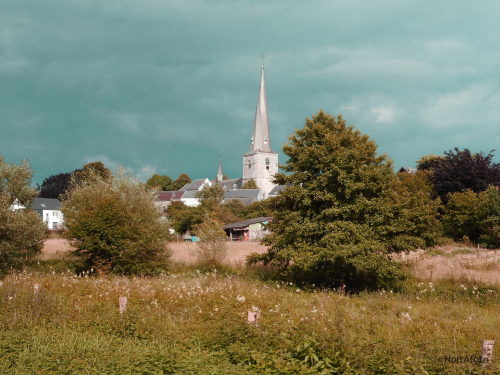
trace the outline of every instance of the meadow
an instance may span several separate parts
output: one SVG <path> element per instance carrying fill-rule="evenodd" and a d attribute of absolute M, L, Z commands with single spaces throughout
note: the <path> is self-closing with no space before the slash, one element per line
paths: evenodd
<path fill-rule="evenodd" d="M 192 259 L 193 244 L 172 244 L 174 262 L 171 273 L 153 278 L 77 275 L 65 269 L 69 248 L 56 250 L 53 243 L 45 249 L 38 266 L 31 270 L 7 276 L 0 283 L 0 374 L 489 374 L 500 373 L 499 357 L 486 369 L 478 361 L 483 339 L 497 339 L 500 328 L 500 287 L 493 275 L 497 272 L 498 260 L 494 251 L 482 264 L 473 249 L 437 248 L 404 261 L 416 274 L 398 290 L 347 295 L 341 290 L 304 290 L 273 278 L 271 272 L 260 267 L 244 267 L 241 257 L 261 246 L 257 244 L 231 244 L 228 265 L 218 270 L 200 269 Z M 477 260 L 475 266 L 448 274 L 438 271 L 441 261 L 465 264 L 464 256 Z M 119 296 L 128 296 L 128 310 L 120 315 L 118 304 Z M 256 311 L 260 316 L 256 325 L 247 321 L 248 311 Z"/>

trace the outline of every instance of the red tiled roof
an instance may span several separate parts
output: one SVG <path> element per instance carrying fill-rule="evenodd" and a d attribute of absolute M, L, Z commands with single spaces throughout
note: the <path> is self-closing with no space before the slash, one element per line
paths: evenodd
<path fill-rule="evenodd" d="M 175 201 L 180 200 L 184 192 L 182 191 L 160 191 L 157 196 L 156 201 Z"/>

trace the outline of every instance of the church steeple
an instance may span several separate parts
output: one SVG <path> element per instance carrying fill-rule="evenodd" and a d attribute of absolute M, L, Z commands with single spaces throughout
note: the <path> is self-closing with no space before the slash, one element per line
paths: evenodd
<path fill-rule="evenodd" d="M 219 160 L 218 169 L 216 177 L 216 181 L 219 182 L 223 181 L 224 177 L 224 176 L 222 168 L 222 163 L 220 157 Z"/>
<path fill-rule="evenodd" d="M 270 144 L 269 128 L 266 93 L 264 71 L 264 65 L 262 61 L 261 69 L 260 86 L 254 121 L 253 134 L 251 140 L 250 152 L 256 152 L 260 151 L 267 152 L 272 152 Z"/>

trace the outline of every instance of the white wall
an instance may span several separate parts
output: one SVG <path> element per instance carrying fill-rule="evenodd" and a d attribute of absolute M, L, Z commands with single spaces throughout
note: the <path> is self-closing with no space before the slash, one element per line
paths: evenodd
<path fill-rule="evenodd" d="M 49 230 L 53 230 L 60 229 L 64 226 L 64 218 L 62 212 L 59 210 L 43 210 L 42 213 L 42 218 L 44 222 L 47 226 Z"/>

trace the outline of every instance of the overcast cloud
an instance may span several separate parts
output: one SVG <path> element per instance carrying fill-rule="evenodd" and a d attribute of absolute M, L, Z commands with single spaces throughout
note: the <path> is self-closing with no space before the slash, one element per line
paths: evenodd
<path fill-rule="evenodd" d="M 412 165 L 423 154 L 440 153 L 455 146 L 488 152 L 500 144 L 500 22 L 500 1 L 337 1 L 137 0 L 0 0 L 0 151 L 10 162 L 28 158 L 39 181 L 51 174 L 70 171 L 91 160 L 102 160 L 111 165 L 122 165 L 143 179 L 155 172 L 174 176 L 185 171 L 193 177 L 215 176 L 219 154 L 227 176 L 241 176 L 241 156 L 248 148 L 258 90 L 260 55 L 265 55 L 272 147 L 279 151 L 293 129 L 303 126 L 304 119 L 320 109 L 343 116 L 377 141 L 380 151 L 391 155 L 397 166 Z"/>

